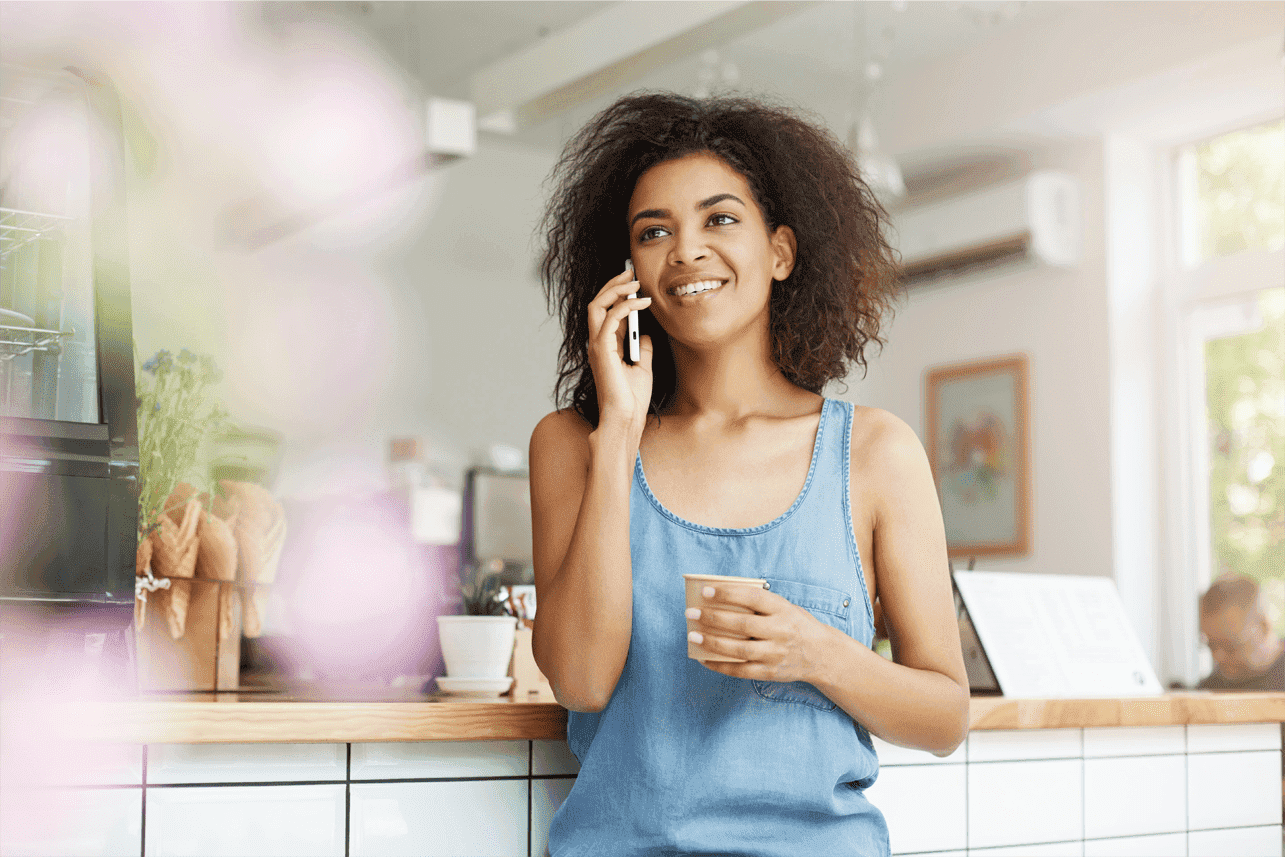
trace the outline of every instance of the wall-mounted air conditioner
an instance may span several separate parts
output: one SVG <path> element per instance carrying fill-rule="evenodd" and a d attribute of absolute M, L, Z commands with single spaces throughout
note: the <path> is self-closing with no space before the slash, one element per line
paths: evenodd
<path fill-rule="evenodd" d="M 1070 266 L 1078 263 L 1080 251 L 1080 194 L 1077 180 L 1069 174 L 1055 171 L 1035 171 L 1019 180 L 910 208 L 892 216 L 907 278 L 913 284 L 975 268 L 1020 260 L 1054 266 Z"/>

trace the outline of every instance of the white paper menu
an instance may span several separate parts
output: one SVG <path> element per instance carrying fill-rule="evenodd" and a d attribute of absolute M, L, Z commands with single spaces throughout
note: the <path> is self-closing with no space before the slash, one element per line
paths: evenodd
<path fill-rule="evenodd" d="M 1096 576 L 1030 574 L 1010 572 L 956 571 L 953 576 L 1004 696 L 1078 698 L 1157 695 L 1163 692 L 1137 636 L 1129 622 L 1113 580 Z"/>

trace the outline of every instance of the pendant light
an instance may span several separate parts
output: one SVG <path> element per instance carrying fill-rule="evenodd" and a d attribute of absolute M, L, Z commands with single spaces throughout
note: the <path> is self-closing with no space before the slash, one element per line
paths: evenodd
<path fill-rule="evenodd" d="M 852 53 L 857 62 L 864 60 L 863 70 L 857 75 L 854 120 L 849 129 L 847 144 L 856 157 L 862 177 L 881 202 L 887 205 L 904 198 L 906 191 L 903 175 L 895 159 L 880 147 L 873 123 L 873 118 L 876 96 L 884 71 L 884 63 L 890 50 L 894 32 L 891 26 L 884 30 L 884 44 L 881 50 L 871 50 L 867 30 L 868 3 L 853 3 L 854 17 L 854 44 Z M 901 11 L 905 6 L 893 4 L 894 11 Z"/>

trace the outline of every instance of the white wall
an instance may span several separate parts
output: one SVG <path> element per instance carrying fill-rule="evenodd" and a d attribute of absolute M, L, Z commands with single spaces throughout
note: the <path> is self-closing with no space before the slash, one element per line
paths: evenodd
<path fill-rule="evenodd" d="M 1031 359 L 1033 549 L 1030 557 L 979 561 L 984 566 L 1018 571 L 1104 574 L 1115 578 L 1130 617 L 1162 680 L 1189 678 L 1182 650 L 1196 646 L 1195 630 L 1168 614 L 1196 597 L 1173 572 L 1190 559 L 1164 550 L 1165 528 L 1187 525 L 1165 502 L 1165 480 L 1177 478 L 1161 466 L 1161 395 L 1167 366 L 1162 355 L 1165 228 L 1170 224 L 1163 158 L 1173 145 L 1279 115 L 1284 104 L 1279 41 L 1285 3 L 1132 3 L 1079 4 L 1057 19 L 1012 27 L 987 43 L 931 63 L 890 84 L 879 125 L 885 145 L 918 163 L 1019 149 L 1032 153 L 1030 166 L 1063 168 L 1080 177 L 1084 195 L 1084 259 L 1073 271 L 1039 270 L 963 278 L 950 285 L 916 292 L 889 330 L 890 344 L 865 381 L 852 383 L 852 400 L 888 408 L 922 432 L 922 376 L 927 367 L 1023 350 Z M 1054 138 L 1079 140 L 1058 147 Z"/>
<path fill-rule="evenodd" d="M 404 283 L 415 302 L 416 317 L 422 328 L 423 375 L 411 374 L 401 380 L 388 406 L 388 429 L 412 431 L 426 426 L 461 455 L 497 442 L 525 449 L 536 422 L 551 410 L 557 353 L 561 341 L 560 324 L 549 317 L 536 272 L 540 242 L 534 231 L 544 203 L 543 182 L 553 165 L 553 155 L 484 135 L 476 155 L 446 168 L 438 210 L 406 252 L 385 260 L 387 275 Z"/>
<path fill-rule="evenodd" d="M 873 359 L 865 381 L 856 373 L 847 379 L 850 389 L 842 398 L 887 409 L 902 418 L 926 438 L 923 405 L 925 371 L 935 366 L 1021 352 L 1029 356 L 1030 443 L 1033 551 L 1023 558 L 979 558 L 979 567 L 1042 573 L 1111 574 L 1111 498 L 1108 425 L 1108 338 L 1102 228 L 1102 161 L 1100 151 L 1090 143 L 1038 154 L 1032 166 L 1064 169 L 1079 177 L 1083 187 L 1084 248 L 1082 262 L 1075 269 L 1029 268 L 973 275 L 912 290 L 887 331 L 887 346 Z"/>
<path fill-rule="evenodd" d="M 204 239 L 186 247 L 181 240 L 159 247 L 147 241 L 152 228 L 173 212 L 174 188 L 140 189 L 133 255 L 135 333 L 142 360 L 160 348 L 186 348 L 214 355 L 227 376 L 219 390 L 234 419 L 282 430 L 287 438 L 278 491 L 283 494 L 308 496 L 379 490 L 386 484 L 385 461 L 390 436 L 420 436 L 429 443 L 431 455 L 456 476 L 494 443 L 525 449 L 534 424 L 549 411 L 560 335 L 556 321 L 549 319 L 535 273 L 538 244 L 533 230 L 543 203 L 542 184 L 553 163 L 553 154 L 484 136 L 475 155 L 445 166 L 406 191 L 379 215 L 389 225 L 375 248 L 341 245 L 343 224 L 327 224 L 253 253 L 216 252 Z"/>

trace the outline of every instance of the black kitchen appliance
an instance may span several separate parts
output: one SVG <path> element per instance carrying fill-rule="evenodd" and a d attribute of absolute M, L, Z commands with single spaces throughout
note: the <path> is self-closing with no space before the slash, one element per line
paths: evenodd
<path fill-rule="evenodd" d="M 126 684 L 132 678 L 132 620 L 137 523 L 138 450 L 126 205 L 126 147 L 117 92 L 108 80 L 75 68 L 35 69 L 0 65 L 0 669 L 0 691 L 10 687 L 18 674 L 30 676 L 44 651 L 81 659 L 77 667 L 109 672 Z"/>

